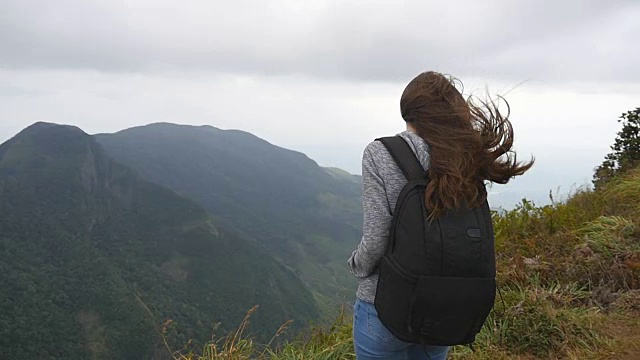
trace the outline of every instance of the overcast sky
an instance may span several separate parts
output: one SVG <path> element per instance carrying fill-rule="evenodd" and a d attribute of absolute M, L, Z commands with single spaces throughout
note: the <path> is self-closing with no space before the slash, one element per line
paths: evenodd
<path fill-rule="evenodd" d="M 463 81 L 466 93 L 504 95 L 511 105 L 517 150 L 523 159 L 535 154 L 537 165 L 530 173 L 507 186 L 492 188 L 494 204 L 509 206 L 523 195 L 543 202 L 550 189 L 564 193 L 587 182 L 612 143 L 619 126 L 616 120 L 621 113 L 640 106 L 640 1 L 592 0 L 397 1 L 297 0 L 216 1 L 116 0 L 0 0 L 0 143 L 36 120 L 77 125 L 89 133 L 108 132 L 159 121 L 187 124 L 203 124 L 249 131 L 275 144 L 303 152 L 324 166 L 337 166 L 359 174 L 362 148 L 373 138 L 401 131 L 405 125 L 399 114 L 399 97 L 406 83 L 423 70 L 435 70 L 454 75 Z"/>

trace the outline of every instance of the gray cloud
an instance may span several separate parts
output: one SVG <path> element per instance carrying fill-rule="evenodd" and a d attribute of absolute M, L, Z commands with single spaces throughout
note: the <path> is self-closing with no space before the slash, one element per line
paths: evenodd
<path fill-rule="evenodd" d="M 130 72 L 208 70 L 226 73 L 272 75 L 300 74 L 320 78 L 343 78 L 349 80 L 404 81 L 422 69 L 435 69 L 461 76 L 501 78 L 513 81 L 532 80 L 548 82 L 573 81 L 640 82 L 640 69 L 633 60 L 640 58 L 640 49 L 632 46 L 640 35 L 640 4 L 636 1 L 577 0 L 557 1 L 518 1 L 498 0 L 478 2 L 460 1 L 437 2 L 413 1 L 400 3 L 381 1 L 241 1 L 227 2 L 205 1 L 197 3 L 158 0 L 154 1 L 118 2 L 104 0 L 70 1 L 1 0 L 0 5 L 0 67 L 17 69 L 50 68 Z"/>

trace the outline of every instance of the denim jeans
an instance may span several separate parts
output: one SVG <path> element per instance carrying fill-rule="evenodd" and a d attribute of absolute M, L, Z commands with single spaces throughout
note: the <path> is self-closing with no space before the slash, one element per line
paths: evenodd
<path fill-rule="evenodd" d="M 353 327 L 355 352 L 357 360 L 381 359 L 394 360 L 445 360 L 449 349 L 449 346 L 425 346 L 417 344 L 406 343 L 398 339 L 388 331 L 378 318 L 377 312 L 373 304 L 357 299 L 354 308 L 354 322 Z"/>

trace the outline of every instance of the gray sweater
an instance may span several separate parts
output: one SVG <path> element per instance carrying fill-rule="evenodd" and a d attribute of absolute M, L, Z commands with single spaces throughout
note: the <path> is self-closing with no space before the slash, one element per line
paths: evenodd
<path fill-rule="evenodd" d="M 407 181 L 389 153 L 381 142 L 374 141 L 365 148 L 362 163 L 362 187 L 364 220 L 362 240 L 348 261 L 350 272 L 360 280 L 356 295 L 360 299 L 370 303 L 374 302 L 378 278 L 377 269 L 380 260 L 388 245 L 392 216 L 399 194 Z M 424 140 L 414 133 L 407 131 L 398 134 L 407 141 L 425 169 L 427 168 L 429 161 L 428 146 Z"/>

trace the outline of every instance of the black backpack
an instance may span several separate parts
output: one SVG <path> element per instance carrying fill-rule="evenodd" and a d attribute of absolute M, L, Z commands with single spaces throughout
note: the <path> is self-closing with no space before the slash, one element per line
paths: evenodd
<path fill-rule="evenodd" d="M 494 236 L 490 210 L 486 201 L 479 208 L 463 208 L 445 211 L 442 215 L 430 221 L 424 199 L 428 176 L 408 144 L 400 137 L 378 138 L 388 150 L 408 181 L 400 193 L 393 215 L 389 245 L 379 265 L 379 277 L 375 301 L 375 306 L 380 320 L 390 332 L 402 341 L 427 345 L 455 345 L 472 344 L 493 307 L 496 292 Z"/>

